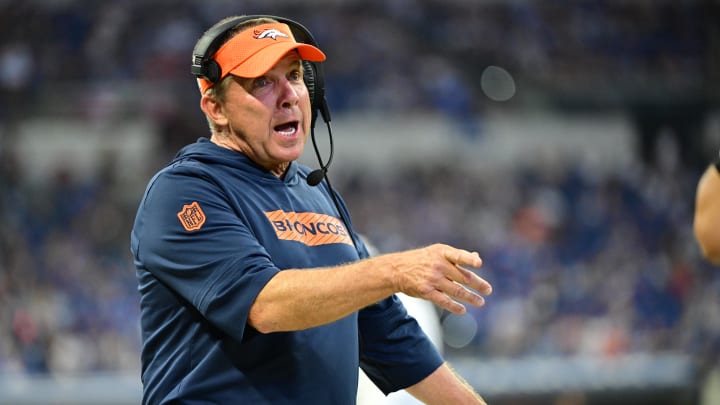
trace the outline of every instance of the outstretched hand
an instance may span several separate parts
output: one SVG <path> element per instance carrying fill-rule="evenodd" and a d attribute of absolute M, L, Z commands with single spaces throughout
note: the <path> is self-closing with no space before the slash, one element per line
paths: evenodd
<path fill-rule="evenodd" d="M 482 295 L 489 295 L 492 291 L 492 287 L 488 282 L 464 267 L 479 268 L 482 264 L 482 260 L 477 253 L 455 248 L 451 246 L 442 244 L 435 244 L 424 248 L 387 255 L 393 269 L 392 279 L 396 290 L 417 298 L 429 300 L 444 309 L 456 314 L 464 314 L 467 310 L 461 301 L 478 307 L 484 305 L 485 301 Z"/>

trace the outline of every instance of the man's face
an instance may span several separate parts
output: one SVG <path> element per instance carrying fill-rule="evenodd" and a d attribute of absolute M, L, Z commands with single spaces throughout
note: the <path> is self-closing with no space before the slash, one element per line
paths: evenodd
<path fill-rule="evenodd" d="M 290 162 L 296 159 L 302 154 L 310 127 L 310 102 L 307 89 L 303 81 L 301 60 L 296 52 L 290 52 L 262 77 L 250 79 L 236 78 L 230 85 L 224 97 L 225 101 L 222 106 L 230 133 L 232 148 L 241 151 L 261 166 L 278 174 L 282 174 Z"/>

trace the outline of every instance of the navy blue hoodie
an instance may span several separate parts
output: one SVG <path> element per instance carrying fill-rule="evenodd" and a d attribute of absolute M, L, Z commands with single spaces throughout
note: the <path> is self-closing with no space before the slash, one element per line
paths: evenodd
<path fill-rule="evenodd" d="M 313 188 L 305 183 L 309 168 L 292 162 L 283 180 L 257 165 L 246 156 L 203 139 L 182 149 L 171 163 L 151 179 L 139 207 L 131 237 L 131 246 L 141 298 L 143 404 L 195 403 L 234 404 L 354 404 L 360 365 L 385 394 L 411 385 L 433 372 L 442 362 L 437 350 L 394 296 L 330 324 L 298 331 L 262 334 L 246 324 L 250 307 L 266 283 L 282 269 L 333 266 L 368 257 L 367 249 L 356 236 L 357 251 L 324 183 Z M 339 198 L 341 210 L 347 209 Z"/>

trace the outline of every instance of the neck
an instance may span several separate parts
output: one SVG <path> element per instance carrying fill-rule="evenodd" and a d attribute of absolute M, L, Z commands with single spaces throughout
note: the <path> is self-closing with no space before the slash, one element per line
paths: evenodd
<path fill-rule="evenodd" d="M 210 139 L 212 142 L 221 147 L 235 151 L 243 154 L 279 178 L 283 179 L 290 165 L 290 162 L 284 162 L 271 166 L 267 166 L 262 164 L 253 158 L 252 154 L 250 153 L 241 145 L 233 141 L 231 137 L 222 133 L 213 133 Z"/>

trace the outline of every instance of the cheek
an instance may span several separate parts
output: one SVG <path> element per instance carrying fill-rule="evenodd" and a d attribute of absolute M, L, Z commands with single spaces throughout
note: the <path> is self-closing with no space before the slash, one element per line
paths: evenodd
<path fill-rule="evenodd" d="M 244 102 L 238 105 L 238 109 L 236 109 L 235 118 L 238 122 L 242 122 L 246 125 L 253 126 L 266 126 L 270 119 L 271 109 L 262 101 L 252 97 L 248 97 Z"/>

